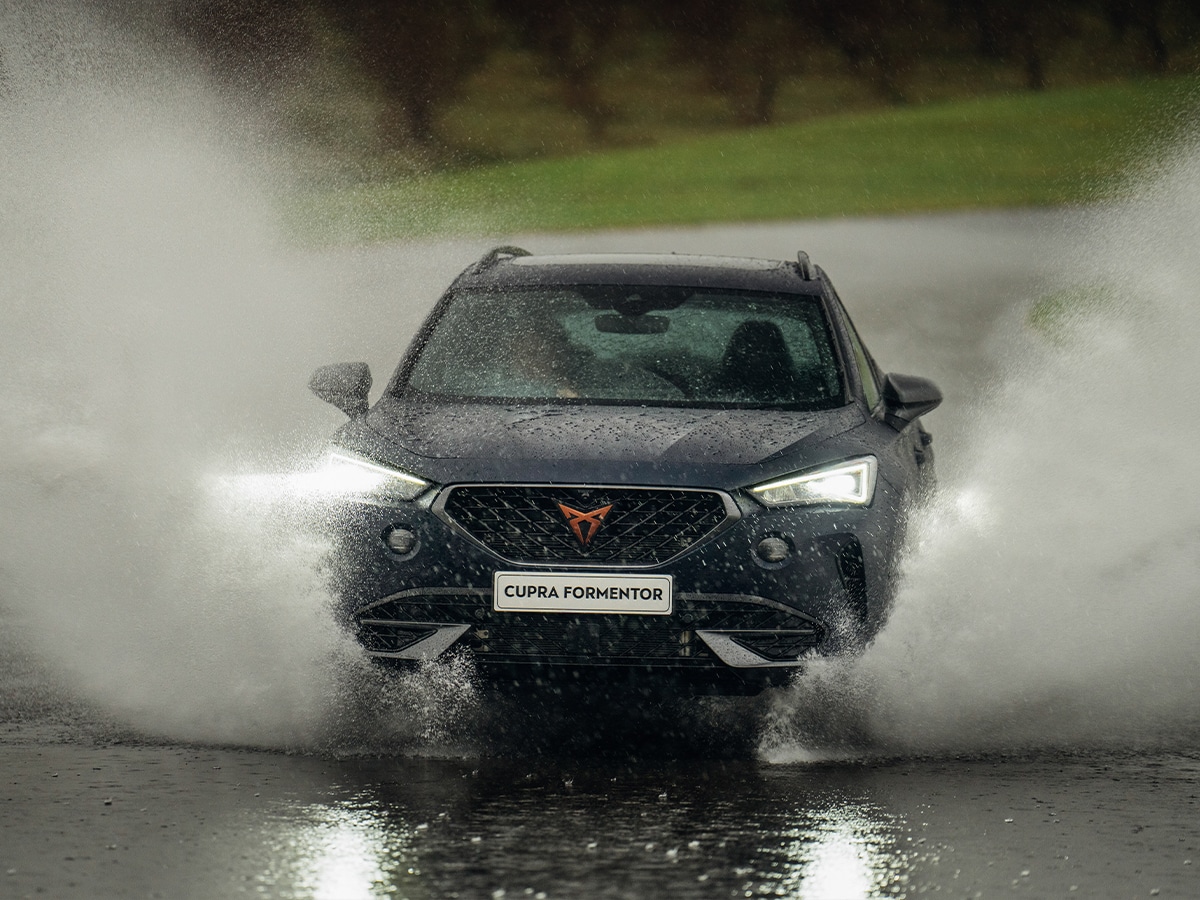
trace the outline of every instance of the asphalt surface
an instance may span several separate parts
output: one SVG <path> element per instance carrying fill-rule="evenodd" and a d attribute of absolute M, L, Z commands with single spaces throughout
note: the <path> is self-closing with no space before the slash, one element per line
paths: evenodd
<path fill-rule="evenodd" d="M 979 760 L 901 760 L 773 766 L 749 760 L 653 759 L 621 764 L 562 759 L 536 761 L 385 759 L 347 761 L 194 747 L 86 746 L 42 743 L 3 747 L 3 896 L 94 897 L 523 897 L 916 897 L 1195 897 L 1200 861 L 1196 797 L 1197 755 L 999 758 Z"/>
<path fill-rule="evenodd" d="M 787 696 L 633 709 L 610 703 L 579 708 L 428 693 L 425 702 L 347 718 L 320 739 L 228 739 L 229 731 L 185 709 L 132 715 L 110 686 L 96 692 L 24 629 L 46 622 L 3 612 L 21 606 L 19 581 L 5 579 L 0 612 L 0 897 L 163 898 L 572 897 L 1188 897 L 1200 896 L 1200 745 L 1194 733 L 1110 742 L 1054 740 L 1052 727 L 1014 742 L 992 742 L 964 720 L 958 745 L 854 739 L 763 741 Z M 1020 326 L 1030 299 L 1053 288 L 1079 222 L 1063 212 L 1046 211 L 569 236 L 516 237 L 531 250 L 667 250 L 787 257 L 802 246 L 827 270 L 883 367 L 938 380 L 948 400 L 929 420 L 943 467 L 952 469 L 978 397 L 1006 366 L 1005 336 Z M 380 248 L 303 260 L 356 305 L 339 302 L 308 316 L 323 339 L 303 348 L 312 365 L 365 355 L 380 379 L 439 288 L 488 244 L 463 242 Z M 298 403 L 277 413 L 294 430 L 324 433 L 337 419 L 327 408 Z M 447 707 L 458 708 L 448 727 L 422 730 L 422 722 L 447 719 Z"/>

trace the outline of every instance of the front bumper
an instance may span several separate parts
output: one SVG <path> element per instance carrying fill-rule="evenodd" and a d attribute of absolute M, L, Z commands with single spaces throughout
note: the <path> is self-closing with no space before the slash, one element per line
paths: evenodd
<path fill-rule="evenodd" d="M 546 571 L 546 564 L 523 566 L 489 551 L 436 513 L 436 498 L 389 506 L 350 503 L 340 510 L 335 529 L 335 573 L 345 621 L 368 652 L 382 662 L 407 665 L 458 650 L 470 653 L 482 674 L 502 678 L 575 678 L 602 671 L 647 672 L 716 684 L 730 679 L 753 684 L 778 683 L 814 656 L 854 650 L 867 642 L 884 622 L 890 597 L 895 518 L 884 499 L 868 508 L 764 508 L 746 496 L 734 496 L 739 512 L 725 527 L 663 565 L 641 570 L 670 575 L 676 588 L 669 616 L 496 611 L 492 596 L 493 573 L 500 571 Z M 781 562 L 766 562 L 754 550 L 765 537 L 783 538 L 792 552 Z M 416 535 L 414 546 L 400 556 L 388 549 L 384 536 L 398 526 Z M 581 571 L 566 563 L 555 570 Z"/>

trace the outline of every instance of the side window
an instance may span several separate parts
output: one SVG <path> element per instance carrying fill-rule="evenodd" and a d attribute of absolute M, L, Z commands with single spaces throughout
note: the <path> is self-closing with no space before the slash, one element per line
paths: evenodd
<path fill-rule="evenodd" d="M 851 321 L 843 309 L 842 314 L 851 340 L 856 366 L 859 371 L 867 404 L 870 409 L 875 410 L 880 404 L 880 391 L 874 367 Z"/>

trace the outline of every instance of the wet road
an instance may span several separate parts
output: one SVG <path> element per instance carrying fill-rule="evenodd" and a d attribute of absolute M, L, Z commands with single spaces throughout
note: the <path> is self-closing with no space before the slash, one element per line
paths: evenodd
<path fill-rule="evenodd" d="M 620 762 L 562 758 L 529 760 L 396 758 L 349 760 L 191 747 L 87 746 L 41 742 L 0 747 L 3 781 L 2 896 L 367 898 L 372 897 L 763 897 L 826 898 L 905 897 L 1194 897 L 1200 884 L 1196 754 L 1067 755 L 771 765 L 750 759 L 663 758 Z"/>
<path fill-rule="evenodd" d="M 219 739 L 180 742 L 110 711 L 102 700 L 56 686 L 56 671 L 6 629 L 0 661 L 0 897 L 576 897 L 1042 897 L 1198 897 L 1200 754 L 1194 735 L 1064 750 L 1060 741 L 1025 740 L 1020 750 L 968 741 L 972 751 L 907 754 L 868 741 L 849 751 L 793 746 L 784 755 L 764 751 L 758 735 L 772 714 L 772 699 L 706 706 L 681 718 L 678 709 L 647 710 L 631 721 L 628 710 L 508 710 L 434 741 L 390 748 L 377 729 L 359 748 L 352 739 L 293 746 L 292 752 L 228 748 Z M 578 236 L 528 236 L 517 241 L 540 252 L 581 248 L 696 251 L 786 257 L 802 246 L 829 272 L 884 367 L 933 377 L 947 392 L 947 405 L 930 418 L 942 460 L 951 467 L 975 397 L 1003 363 L 1001 333 L 1058 272 L 1066 214 L 1030 212 Z M 366 298 L 354 307 L 339 307 L 313 365 L 341 358 L 349 335 L 363 340 L 378 381 L 394 362 L 399 335 L 411 330 L 438 289 L 487 245 L 463 243 L 381 248 L 320 260 L 321 271 L 337 271 L 345 295 Z M 303 427 L 320 434 L 334 421 L 326 407 L 297 403 Z M 389 335 L 372 326 L 387 303 L 401 310 Z M 489 723 L 508 725 L 498 738 Z"/>

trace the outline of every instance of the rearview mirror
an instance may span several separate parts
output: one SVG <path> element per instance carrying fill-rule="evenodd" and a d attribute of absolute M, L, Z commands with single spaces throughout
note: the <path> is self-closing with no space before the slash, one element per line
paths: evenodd
<path fill-rule="evenodd" d="M 663 316 L 641 315 L 630 316 L 626 315 L 604 314 L 595 316 L 595 326 L 599 332 L 613 334 L 663 334 L 669 329 L 670 319 Z"/>
<path fill-rule="evenodd" d="M 367 363 L 361 362 L 331 364 L 320 367 L 313 374 L 308 383 L 310 390 L 319 398 L 332 404 L 352 418 L 364 415 L 369 407 L 368 397 L 372 382 L 372 377 Z"/>
<path fill-rule="evenodd" d="M 940 390 L 932 381 L 921 377 L 893 373 L 885 375 L 882 390 L 887 422 L 897 429 L 901 429 L 923 414 L 931 411 L 941 404 L 943 396 Z"/>

